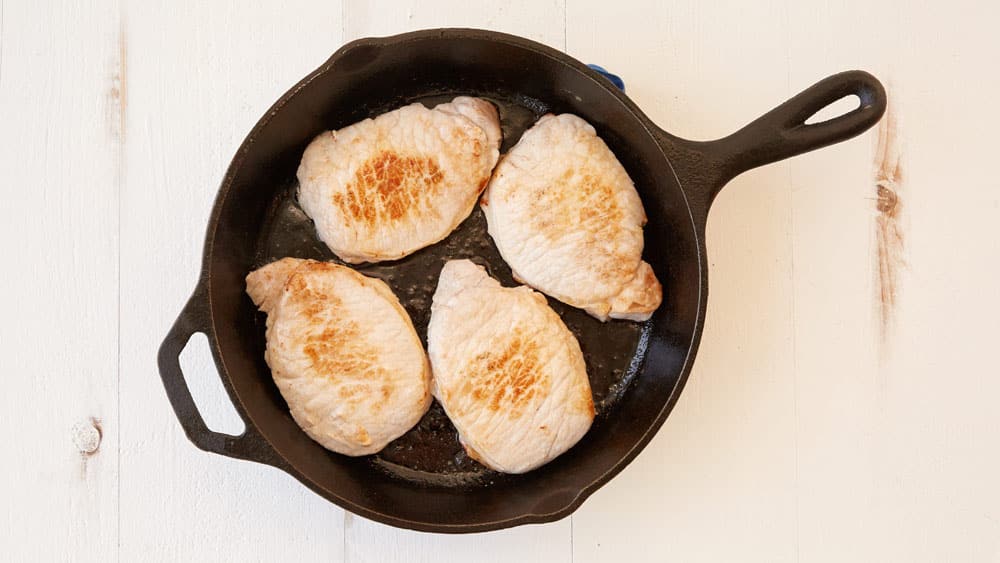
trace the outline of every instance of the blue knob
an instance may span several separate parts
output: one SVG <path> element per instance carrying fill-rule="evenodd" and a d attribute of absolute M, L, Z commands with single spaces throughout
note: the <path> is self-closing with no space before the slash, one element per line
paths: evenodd
<path fill-rule="evenodd" d="M 600 74 L 611 82 L 615 86 L 622 91 L 625 92 L 625 85 L 623 80 L 618 76 L 608 71 L 604 68 L 595 64 L 588 64 L 587 66 Z"/>

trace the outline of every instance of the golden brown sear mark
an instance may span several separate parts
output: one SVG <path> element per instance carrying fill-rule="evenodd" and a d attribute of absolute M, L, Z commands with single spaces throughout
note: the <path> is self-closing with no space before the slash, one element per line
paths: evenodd
<path fill-rule="evenodd" d="M 534 227 L 547 238 L 554 241 L 570 234 L 585 233 L 589 242 L 616 240 L 622 218 L 622 212 L 611 186 L 590 174 L 569 169 L 564 173 L 560 179 L 536 194 L 537 204 L 530 206 L 531 218 Z"/>
<path fill-rule="evenodd" d="M 537 194 L 538 204 L 530 207 L 532 227 L 553 243 L 567 236 L 584 236 L 584 245 L 601 250 L 595 254 L 603 258 L 589 262 L 586 266 L 600 275 L 602 279 L 619 279 L 626 280 L 633 274 L 635 266 L 633 261 L 620 259 L 614 248 L 614 241 L 620 240 L 623 235 L 622 225 L 624 212 L 617 199 L 615 190 L 607 183 L 589 173 L 568 169 L 558 182 Z"/>
<path fill-rule="evenodd" d="M 371 437 L 364 427 L 358 426 L 357 430 L 354 437 L 357 442 L 362 445 L 366 446 L 372 443 Z"/>
<path fill-rule="evenodd" d="M 322 330 L 309 335 L 303 347 L 303 351 L 310 361 L 314 370 L 325 377 L 336 380 L 339 376 L 350 374 L 358 375 L 363 374 L 374 375 L 366 372 L 371 372 L 375 367 L 365 355 L 357 353 L 359 332 L 356 324 L 352 323 L 340 326 L 330 323 Z"/>
<path fill-rule="evenodd" d="M 369 383 L 348 383 L 340 386 L 337 392 L 339 398 L 346 404 L 356 404 L 365 402 L 370 409 L 375 413 L 379 413 L 387 405 L 389 400 L 392 395 L 392 386 L 386 383 L 384 383 L 377 387 L 374 383 Z"/>
<path fill-rule="evenodd" d="M 377 350 L 365 341 L 361 330 L 357 323 L 336 318 L 336 309 L 343 304 L 339 297 L 309 283 L 308 277 L 311 272 L 337 270 L 342 267 L 329 263 L 311 262 L 292 274 L 286 283 L 286 287 L 292 294 L 297 302 L 298 310 L 311 330 L 304 340 L 303 351 L 316 373 L 333 382 L 347 380 L 337 391 L 339 398 L 347 404 L 367 403 L 376 413 L 386 406 L 393 393 L 392 384 L 377 382 L 386 380 L 386 373 L 377 363 Z"/>
<path fill-rule="evenodd" d="M 365 342 L 357 324 L 353 322 L 342 323 L 328 317 L 329 309 L 321 300 L 312 300 L 302 311 L 307 323 L 317 328 L 306 337 L 302 350 L 308 358 L 314 370 L 326 378 L 333 380 L 346 376 L 364 376 L 371 379 L 379 378 L 379 368 L 375 362 L 376 351 Z M 342 389 L 342 393 L 354 394 Z"/>
<path fill-rule="evenodd" d="M 590 418 L 593 418 L 596 414 L 595 406 L 593 400 L 589 387 L 584 387 L 581 393 L 579 402 L 575 406 L 581 411 L 588 414 Z"/>
<path fill-rule="evenodd" d="M 471 394 L 477 404 L 485 404 L 489 410 L 496 412 L 503 410 L 513 419 L 520 417 L 529 403 L 538 395 L 547 393 L 550 386 L 548 377 L 541 373 L 537 345 L 525 339 L 514 330 L 512 338 L 493 349 L 479 354 L 467 367 L 463 394 Z"/>
<path fill-rule="evenodd" d="M 336 265 L 316 262 L 302 267 L 302 270 L 294 273 L 289 277 L 285 287 L 295 301 L 301 303 L 301 310 L 307 321 L 312 324 L 317 324 L 324 322 L 324 318 L 330 309 L 341 305 L 340 299 L 336 296 L 323 291 L 315 290 L 307 281 L 306 276 L 312 272 L 336 269 Z"/>
<path fill-rule="evenodd" d="M 333 203 L 345 216 L 372 226 L 382 222 L 399 220 L 415 208 L 423 206 L 430 196 L 437 193 L 443 180 L 443 174 L 436 161 L 429 157 L 403 156 L 391 151 L 383 151 L 367 161 L 359 168 L 353 181 L 348 184 L 344 193 L 333 194 Z"/>

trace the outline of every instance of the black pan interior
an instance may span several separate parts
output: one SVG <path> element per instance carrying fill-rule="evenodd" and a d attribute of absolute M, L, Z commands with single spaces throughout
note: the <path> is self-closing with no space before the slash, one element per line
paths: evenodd
<path fill-rule="evenodd" d="M 493 41 L 478 37 L 423 37 L 407 41 L 364 44 L 348 48 L 328 67 L 275 106 L 238 154 L 217 204 L 218 227 L 208 235 L 209 291 L 222 369 L 247 416 L 301 480 L 325 496 L 363 515 L 409 527 L 464 525 L 495 527 L 501 522 L 567 510 L 634 456 L 662 421 L 694 338 L 702 295 L 697 235 L 684 195 L 658 145 L 641 118 L 598 78 L 526 44 Z M 449 421 L 436 403 L 418 426 L 373 457 L 349 458 L 328 452 L 301 432 L 292 420 L 264 362 L 263 318 L 244 294 L 244 276 L 254 268 L 284 256 L 335 260 L 295 201 L 295 172 L 301 152 L 314 135 L 414 102 L 433 105 L 459 95 L 481 95 L 499 107 L 506 151 L 541 114 L 574 112 L 592 123 L 632 176 L 647 211 L 646 256 L 664 285 L 665 302 L 649 323 L 601 322 L 550 298 L 549 302 L 578 338 L 585 355 L 598 414 L 594 427 L 576 447 L 547 466 L 522 476 L 503 476 L 490 471 L 465 456 Z M 424 339 L 431 297 L 444 261 L 465 257 L 484 265 L 505 285 L 516 285 L 486 232 L 484 218 L 479 208 L 444 241 L 396 262 L 356 266 L 359 271 L 385 280 L 394 289 Z"/>

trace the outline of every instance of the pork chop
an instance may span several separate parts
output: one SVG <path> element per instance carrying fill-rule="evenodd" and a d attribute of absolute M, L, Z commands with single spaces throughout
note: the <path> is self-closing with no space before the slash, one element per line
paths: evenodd
<path fill-rule="evenodd" d="M 662 302 L 662 289 L 651 267 L 642 258 L 646 217 L 641 201 L 627 172 L 590 124 L 573 114 L 544 115 L 503 158 L 482 198 L 481 205 L 487 219 L 489 232 L 517 280 L 572 306 L 581 308 L 602 321 L 612 318 L 647 320 Z"/>
<path fill-rule="evenodd" d="M 524 473 L 550 461 L 574 445 L 588 431 L 594 416 L 594 408 L 583 355 L 576 339 L 546 302 L 545 297 L 527 287 L 504 288 L 482 268 L 467 260 L 454 260 L 444 265 L 433 299 L 428 334 L 428 350 L 433 372 L 433 392 L 458 430 L 461 442 L 470 456 L 493 469 L 508 473 Z"/>
<path fill-rule="evenodd" d="M 470 214 L 498 159 L 501 133 L 497 110 L 492 104 L 479 98 L 459 97 L 430 109 L 417 103 L 317 136 L 305 150 L 297 174 L 300 183 L 299 203 L 315 223 L 318 235 L 338 257 L 349 263 L 372 262 L 398 259 L 443 239 Z"/>
<path fill-rule="evenodd" d="M 375 453 L 416 424 L 429 407 L 431 399 L 429 365 L 420 341 L 408 315 L 388 286 L 380 280 L 369 278 L 347 267 L 323 262 L 285 258 L 254 271 L 246 277 L 247 292 L 258 307 L 267 314 L 265 358 L 278 388 L 287 403 L 294 421 L 312 438 L 328 449 L 345 455 L 356 456 Z"/>

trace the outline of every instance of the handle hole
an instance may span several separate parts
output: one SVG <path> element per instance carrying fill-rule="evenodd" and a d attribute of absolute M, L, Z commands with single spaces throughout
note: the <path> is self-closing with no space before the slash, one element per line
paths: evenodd
<path fill-rule="evenodd" d="M 827 105 L 815 113 L 805 121 L 806 126 L 825 122 L 844 115 L 861 107 L 861 101 L 860 97 L 854 94 L 849 94 Z"/>
<path fill-rule="evenodd" d="M 185 381 L 197 408 L 209 430 L 234 436 L 240 436 L 245 430 L 245 425 L 235 409 L 222 383 L 215 366 L 207 337 L 201 333 L 194 333 L 179 356 L 179 361 Z"/>

